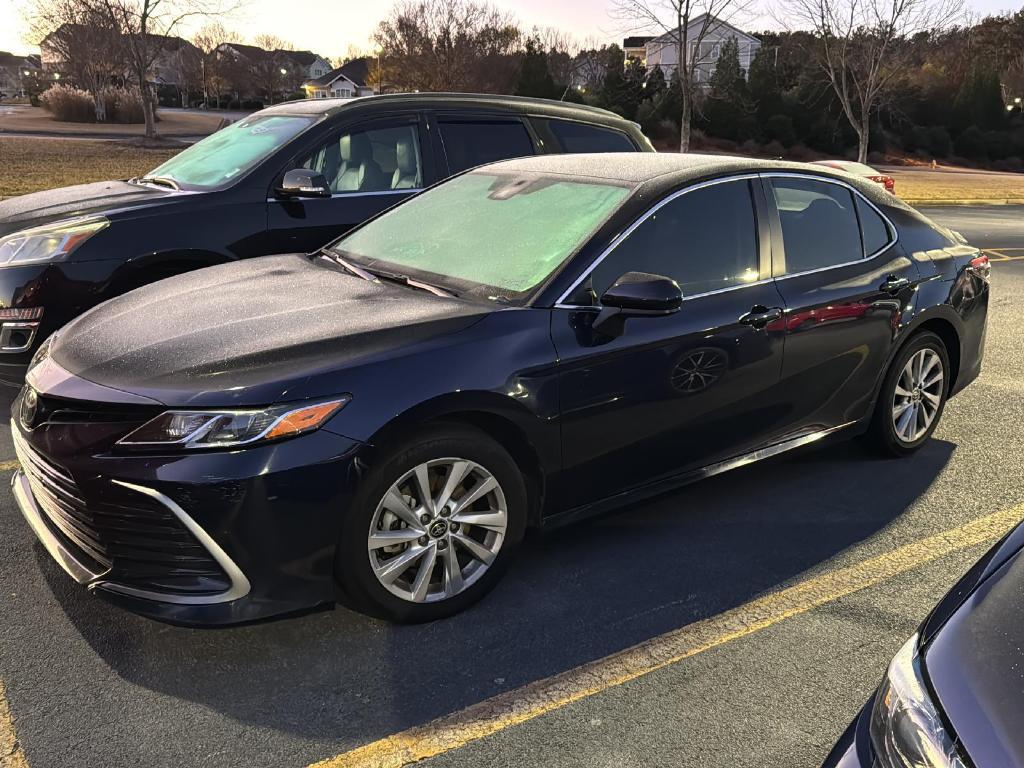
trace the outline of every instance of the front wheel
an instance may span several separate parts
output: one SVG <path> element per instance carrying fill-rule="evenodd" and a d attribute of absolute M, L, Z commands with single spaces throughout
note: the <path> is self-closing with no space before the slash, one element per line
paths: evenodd
<path fill-rule="evenodd" d="M 498 582 L 524 533 L 527 499 L 521 472 L 505 449 L 475 429 L 454 426 L 437 428 L 411 437 L 405 444 L 388 452 L 367 476 L 346 518 L 336 561 L 336 573 L 343 591 L 365 612 L 395 621 L 424 622 L 452 615 L 477 601 Z"/>
<path fill-rule="evenodd" d="M 949 387 L 949 362 L 945 345 L 938 336 L 930 332 L 922 332 L 911 339 L 895 358 L 883 383 L 873 418 L 870 437 L 875 446 L 887 455 L 906 456 L 916 451 L 929 439 L 936 428 L 943 412 Z"/>

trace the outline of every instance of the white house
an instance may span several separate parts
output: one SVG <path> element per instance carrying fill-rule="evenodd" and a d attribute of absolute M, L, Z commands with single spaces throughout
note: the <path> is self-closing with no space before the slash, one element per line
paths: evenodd
<path fill-rule="evenodd" d="M 316 77 L 306 81 L 302 87 L 306 94 L 307 98 L 350 98 L 361 96 L 373 95 L 374 91 L 366 82 L 368 67 L 368 63 L 365 57 L 348 62 L 342 66 L 334 69 L 320 77 Z"/>
<path fill-rule="evenodd" d="M 707 84 L 716 68 L 722 45 L 730 39 L 735 39 L 738 47 L 740 65 L 743 71 L 747 73 L 757 51 L 762 46 L 759 39 L 717 18 L 703 14 L 691 20 L 687 27 L 687 35 L 690 61 L 695 61 L 694 78 L 698 84 Z M 681 36 L 678 32 L 669 32 L 645 42 L 646 62 L 648 68 L 661 67 L 667 81 L 674 74 L 678 64 L 678 42 Z M 703 30 L 703 36 L 698 47 L 696 42 Z"/>

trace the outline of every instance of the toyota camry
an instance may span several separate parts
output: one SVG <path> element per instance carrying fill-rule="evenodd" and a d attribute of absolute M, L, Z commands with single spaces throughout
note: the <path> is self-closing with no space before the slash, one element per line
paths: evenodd
<path fill-rule="evenodd" d="M 522 158 L 479 167 L 434 187 L 374 218 L 316 253 L 269 256 L 175 276 L 99 305 L 59 330 L 36 354 L 12 411 L 12 432 L 22 468 L 12 481 L 20 509 L 44 546 L 70 576 L 98 595 L 155 618 L 191 625 L 246 621 L 336 601 L 397 621 L 431 621 L 467 607 L 496 585 L 528 527 L 563 523 L 824 439 L 858 435 L 887 455 L 909 456 L 933 435 L 947 400 L 979 375 L 986 324 L 989 266 L 985 255 L 868 181 L 816 166 L 722 157 L 635 153 Z"/>

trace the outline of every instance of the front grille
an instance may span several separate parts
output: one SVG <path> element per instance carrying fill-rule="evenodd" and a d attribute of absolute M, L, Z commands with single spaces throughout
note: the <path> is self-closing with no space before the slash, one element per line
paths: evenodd
<path fill-rule="evenodd" d="M 84 556 L 83 563 L 99 574 L 105 571 L 104 580 L 145 592 L 185 595 L 213 595 L 229 590 L 231 582 L 224 570 L 172 511 L 149 496 L 115 486 L 101 499 L 87 500 L 70 473 L 30 447 L 15 427 L 12 431 L 18 457 L 37 503 L 55 533 Z"/>

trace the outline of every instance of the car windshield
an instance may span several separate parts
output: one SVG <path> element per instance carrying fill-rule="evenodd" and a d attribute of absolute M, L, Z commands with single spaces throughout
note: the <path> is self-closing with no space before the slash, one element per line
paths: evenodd
<path fill-rule="evenodd" d="M 520 173 L 501 173 L 482 169 L 455 178 L 413 198 L 331 245 L 329 250 L 365 268 L 413 278 L 478 298 L 511 302 L 522 301 L 571 256 L 631 193 L 632 187 L 609 181 L 594 182 L 577 178 Z"/>
<path fill-rule="evenodd" d="M 254 115 L 226 127 L 193 145 L 150 172 L 143 179 L 150 178 L 169 179 L 182 188 L 197 190 L 218 188 L 226 184 L 254 166 L 312 124 L 316 118 L 292 115 Z"/>

